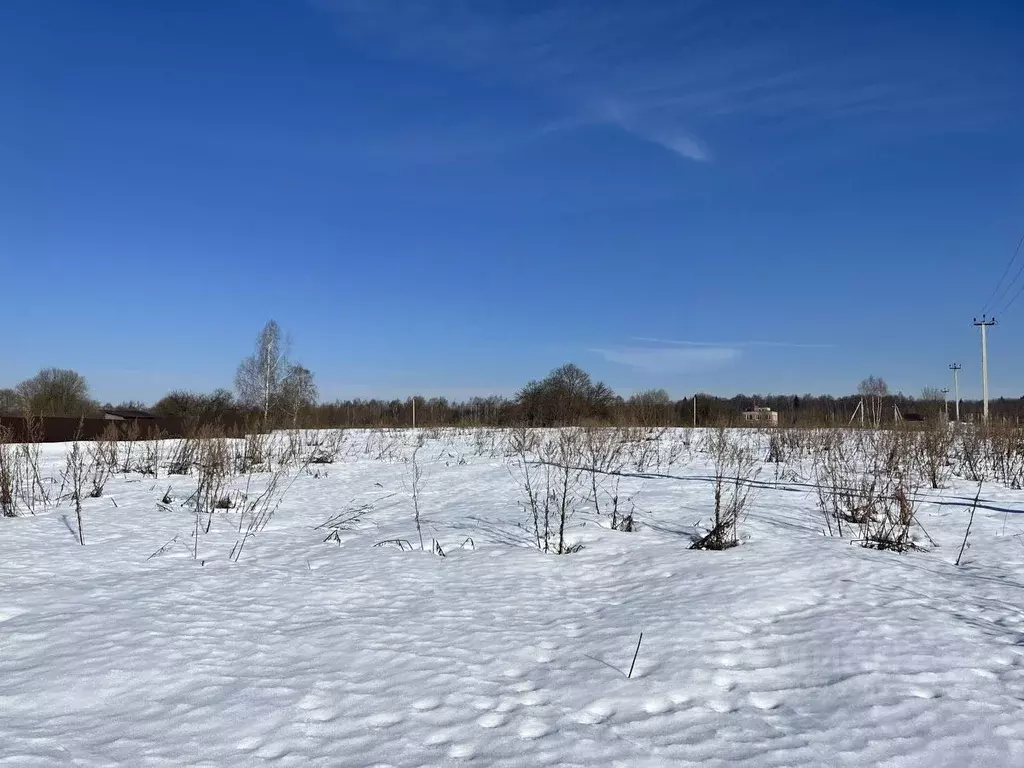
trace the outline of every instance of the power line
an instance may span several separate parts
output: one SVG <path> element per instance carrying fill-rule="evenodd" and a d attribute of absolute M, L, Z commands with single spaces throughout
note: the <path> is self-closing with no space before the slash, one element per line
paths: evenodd
<path fill-rule="evenodd" d="M 1024 284 L 1022 284 L 1015 294 L 1012 297 L 1008 303 L 1000 310 L 999 314 L 1004 314 L 1013 304 L 1021 294 L 1024 290 Z"/>
<path fill-rule="evenodd" d="M 1022 233 L 1015 250 L 996 286 L 982 310 L 994 309 L 994 305 L 993 300 L 998 301 L 995 294 L 999 293 L 1000 298 L 1004 297 L 1005 295 L 1024 271 L 1024 261 L 1020 266 L 1011 281 L 1000 291 L 1000 287 L 1018 255 L 1024 242 L 1024 233 Z M 1013 297 L 1019 295 L 1020 291 Z"/>

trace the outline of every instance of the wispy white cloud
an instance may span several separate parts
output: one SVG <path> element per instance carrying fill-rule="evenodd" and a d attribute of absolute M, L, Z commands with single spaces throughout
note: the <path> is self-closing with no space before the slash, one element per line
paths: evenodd
<path fill-rule="evenodd" d="M 865 24 L 852 10 L 847 17 L 829 6 L 752 3 L 727 10 L 708 0 L 607 4 L 599 8 L 584 0 L 557 0 L 533 4 L 458 0 L 307 0 L 330 14 L 346 42 L 383 55 L 457 70 L 485 85 L 501 84 L 562 114 L 514 129 L 531 140 L 545 134 L 542 126 L 612 125 L 690 161 L 710 162 L 716 137 L 738 120 L 760 134 L 774 126 L 787 136 L 800 126 L 819 128 L 822 121 L 870 134 L 870 127 L 912 123 L 923 131 L 942 130 L 964 115 L 976 115 L 1005 95 L 1006 85 L 979 87 L 998 79 L 1000 68 L 993 64 L 987 72 L 966 74 L 935 53 L 942 50 L 943 40 L 921 38 L 913 27 L 894 22 Z M 496 142 L 481 141 L 486 152 Z"/>
<path fill-rule="evenodd" d="M 635 341 L 691 347 L 778 347 L 801 348 L 833 348 L 837 345 L 826 343 L 806 343 L 783 341 L 751 341 L 729 342 L 717 342 L 686 340 L 677 340 L 646 337 L 632 337 Z"/>
<path fill-rule="evenodd" d="M 710 162 L 712 158 L 710 151 L 699 139 L 689 133 L 674 120 L 659 118 L 648 111 L 638 110 L 634 111 L 624 105 L 610 102 L 605 104 L 599 115 L 600 120 L 615 125 L 636 136 L 666 149 L 685 158 L 699 162 Z"/>
<path fill-rule="evenodd" d="M 344 39 L 372 51 L 412 61 L 426 61 L 468 73 L 480 82 L 499 82 L 562 111 L 561 117 L 518 128 L 528 142 L 553 131 L 588 125 L 612 125 L 686 159 L 707 162 L 712 156 L 705 143 L 687 127 L 685 111 L 660 102 L 651 110 L 644 103 L 677 62 L 666 61 L 651 42 L 666 29 L 676 27 L 674 38 L 680 50 L 694 50 L 704 29 L 692 15 L 700 3 L 678 4 L 673 8 L 606 7 L 599 12 L 577 0 L 550 3 L 531 11 L 515 4 L 473 4 L 449 0 L 309 0 L 335 16 Z M 503 129 L 496 127 L 498 136 L 482 142 L 468 141 L 465 149 L 511 145 L 515 140 L 502 141 Z M 731 61 L 742 58 L 736 51 Z"/>
<path fill-rule="evenodd" d="M 608 361 L 641 370 L 660 373 L 686 373 L 709 370 L 721 367 L 739 358 L 742 350 L 730 347 L 693 347 L 689 348 L 633 346 L 613 346 L 602 348 L 595 348 L 590 351 L 603 356 Z"/>

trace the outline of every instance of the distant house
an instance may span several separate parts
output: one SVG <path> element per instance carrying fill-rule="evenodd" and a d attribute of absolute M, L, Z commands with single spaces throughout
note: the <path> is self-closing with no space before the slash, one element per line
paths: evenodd
<path fill-rule="evenodd" d="M 751 410 L 743 412 L 744 421 L 750 423 L 758 423 L 770 425 L 778 425 L 778 412 L 773 411 L 768 407 L 756 407 Z"/>
<path fill-rule="evenodd" d="M 120 409 L 103 409 L 102 411 L 104 420 L 117 421 L 140 421 L 147 422 L 156 420 L 156 416 L 148 411 Z"/>

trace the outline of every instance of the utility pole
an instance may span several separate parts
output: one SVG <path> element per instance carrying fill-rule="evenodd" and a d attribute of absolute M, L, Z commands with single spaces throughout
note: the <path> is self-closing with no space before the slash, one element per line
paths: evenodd
<path fill-rule="evenodd" d="M 696 392 L 693 397 L 693 427 L 696 428 L 697 424 L 697 397 Z"/>
<path fill-rule="evenodd" d="M 981 328 L 982 370 L 983 402 L 983 421 L 987 424 L 989 413 L 989 407 L 988 405 L 989 397 L 987 359 L 987 328 L 996 325 L 996 318 L 988 319 L 984 313 L 981 322 L 974 318 L 973 325 Z"/>
<path fill-rule="evenodd" d="M 412 427 L 415 431 L 416 425 L 416 399 L 414 395 L 412 401 Z"/>
<path fill-rule="evenodd" d="M 953 372 L 955 405 L 955 411 L 956 421 L 960 422 L 960 404 L 958 378 L 958 374 L 962 367 L 962 366 L 954 362 L 949 367 Z"/>
<path fill-rule="evenodd" d="M 949 413 L 948 408 L 948 398 L 947 396 L 950 391 L 948 387 L 945 387 L 940 390 L 943 395 L 944 409 L 944 415 L 947 422 L 948 422 Z"/>

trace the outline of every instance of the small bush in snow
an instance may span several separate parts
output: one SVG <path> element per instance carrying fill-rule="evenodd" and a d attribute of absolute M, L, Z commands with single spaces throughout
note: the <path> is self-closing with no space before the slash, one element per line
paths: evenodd
<path fill-rule="evenodd" d="M 755 455 L 743 436 L 734 435 L 724 428 L 716 428 L 707 435 L 705 445 L 712 458 L 714 477 L 714 514 L 710 527 L 705 533 L 694 538 L 692 549 L 723 550 L 736 546 L 739 542 L 738 526 L 752 497 L 755 480 L 759 472 Z"/>
<path fill-rule="evenodd" d="M 17 517 L 18 479 L 20 475 L 19 468 L 19 453 L 17 447 L 9 442 L 9 435 L 3 430 L 0 434 L 0 515 L 7 517 Z"/>
<path fill-rule="evenodd" d="M 582 546 L 570 544 L 567 539 L 567 527 L 580 500 L 583 471 L 579 466 L 581 460 L 580 433 L 574 429 L 561 429 L 550 435 L 538 446 L 538 454 L 530 453 L 533 442 L 530 431 L 524 428 L 513 432 L 509 439 L 512 468 L 523 488 L 526 499 L 520 503 L 528 517 L 528 521 L 535 545 L 544 553 L 565 554 L 578 551 Z"/>
<path fill-rule="evenodd" d="M 79 543 L 84 546 L 84 532 L 82 518 L 82 504 L 83 490 L 86 484 L 86 465 L 84 456 L 78 441 L 74 441 L 71 445 L 66 458 L 64 477 L 64 485 L 70 488 L 70 495 L 75 507 L 77 522 Z"/>

